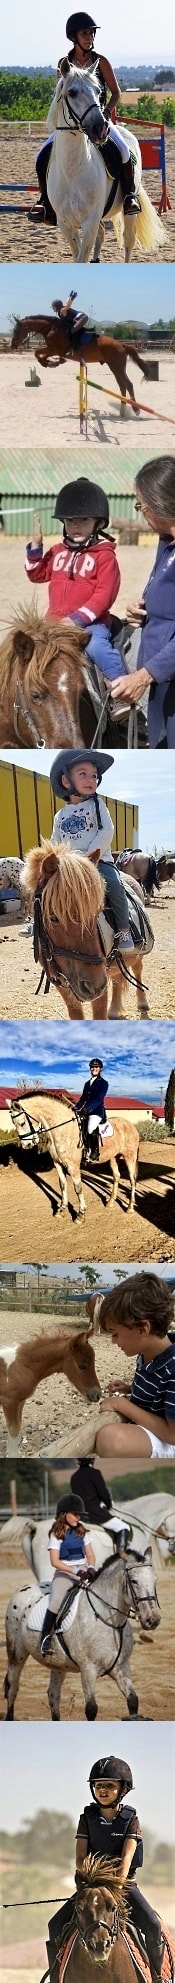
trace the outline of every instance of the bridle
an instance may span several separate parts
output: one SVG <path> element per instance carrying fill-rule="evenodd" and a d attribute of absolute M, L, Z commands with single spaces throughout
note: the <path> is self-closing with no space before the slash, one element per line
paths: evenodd
<path fill-rule="evenodd" d="M 101 115 L 102 119 L 102 124 L 104 124 L 105 120 L 102 113 L 100 113 L 100 104 L 99 106 L 92 103 L 86 106 L 85 110 L 81 116 L 78 116 L 70 103 L 68 94 L 66 94 L 65 102 L 68 108 L 69 116 L 72 123 L 76 131 L 83 129 L 84 123 L 88 116 L 92 114 L 93 107 L 97 109 Z M 63 123 L 67 130 L 64 101 L 64 95 L 62 98 Z"/>
<path fill-rule="evenodd" d="M 114 1914 L 113 1923 L 111 1926 L 105 1921 L 103 1917 L 99 1917 L 98 1928 L 105 1928 L 108 1935 L 110 1946 L 112 1947 L 114 1943 L 118 1936 L 118 1908 L 116 1905 L 114 1908 Z M 88 1953 L 90 1953 L 87 1938 L 88 1937 L 84 1936 L 81 1930 L 81 1926 L 78 1919 L 78 1910 L 76 1910 L 76 1918 L 81 1940 L 84 1946 Z M 97 1888 L 98 1886 L 98 1869 L 97 1871 Z"/>
<path fill-rule="evenodd" d="M 136 1615 L 140 1615 L 139 1606 L 149 1601 L 150 1606 L 154 1603 L 156 1598 L 158 1609 L 160 1610 L 156 1584 L 155 1585 L 154 1593 L 148 1598 L 148 1594 L 142 1597 L 137 1599 L 134 1581 L 130 1572 L 125 1557 L 126 1577 L 126 1594 L 128 1589 L 128 1594 L 131 1598 L 133 1602 Z M 92 1602 L 91 1590 L 86 1587 L 86 1595 L 89 1603 L 94 1613 L 95 1617 L 99 1617 Z M 109 1599 L 107 1600 L 101 1595 L 101 1600 L 103 1608 L 109 1610 Z M 105 1622 L 105 1626 L 115 1631 L 115 1626 L 108 1617 Z M 114 1615 L 117 1628 L 117 1614 L 115 1605 L 110 1604 L 110 1610 Z M 108 1569 L 110 1560 L 114 1563 L 114 1558 L 108 1560 Z M 124 1628 L 120 1625 L 121 1633 Z M 101 1622 L 103 1622 L 103 1618 L 101 1615 Z M 140 1561 L 145 1560 L 140 1557 Z"/>

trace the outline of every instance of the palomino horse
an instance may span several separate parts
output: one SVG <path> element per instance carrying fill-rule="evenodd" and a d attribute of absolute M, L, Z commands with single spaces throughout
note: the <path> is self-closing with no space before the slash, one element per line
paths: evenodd
<path fill-rule="evenodd" d="M 123 214 L 123 200 L 120 180 L 116 186 L 119 164 L 117 151 L 115 155 L 116 173 L 113 184 L 107 173 L 105 162 L 105 149 L 96 149 L 105 131 L 104 118 L 100 108 L 98 80 L 69 64 L 68 74 L 59 76 L 56 89 L 47 120 L 48 131 L 55 134 L 47 175 L 47 187 L 48 197 L 63 233 L 64 243 L 69 249 L 73 262 L 88 262 L 100 258 L 100 249 L 104 239 L 104 224 L 108 217 L 107 210 L 110 195 L 110 215 L 118 242 L 124 241 L 126 261 L 130 261 L 137 240 L 148 255 L 152 252 L 156 257 L 156 249 L 162 245 L 163 250 L 164 231 L 142 186 L 142 164 L 139 144 L 135 135 L 123 127 L 123 135 L 131 149 L 134 161 L 135 191 L 139 193 L 140 210 L 137 215 Z"/>
<path fill-rule="evenodd" d="M 86 1329 L 80 1331 L 59 1331 L 56 1335 L 48 1334 L 29 1338 L 19 1345 L 15 1344 L 9 1348 L 2 1344 L 0 1352 L 0 1405 L 3 1409 L 8 1431 L 8 1453 L 15 1454 L 18 1450 L 19 1439 L 21 1430 L 23 1407 L 27 1398 L 32 1396 L 37 1386 L 53 1374 L 63 1373 L 79 1393 L 92 1401 L 96 1401 L 101 1394 L 95 1368 L 94 1350 Z"/>
<path fill-rule="evenodd" d="M 46 368 L 55 361 L 62 365 L 69 358 L 77 365 L 80 355 L 90 363 L 108 366 L 118 384 L 121 395 L 121 403 L 126 401 L 126 395 L 128 391 L 133 403 L 133 410 L 138 413 L 138 408 L 133 384 L 126 370 L 128 355 L 139 368 L 143 376 L 147 379 L 148 373 L 148 366 L 139 353 L 137 342 L 124 342 L 111 336 L 98 333 L 94 331 L 88 333 L 87 346 L 85 341 L 78 339 L 69 350 L 68 337 L 66 331 L 66 323 L 56 322 L 54 317 L 39 314 L 35 316 L 29 316 L 20 320 L 16 318 L 12 337 L 11 350 L 17 350 L 26 346 L 29 335 L 41 340 L 35 346 L 35 354 L 40 365 Z"/>
<path fill-rule="evenodd" d="M 83 1018 L 83 1006 L 87 999 L 91 1001 L 93 1017 L 106 1018 L 108 1010 L 108 980 L 113 989 L 109 1015 L 113 1019 L 121 1015 L 122 1005 L 123 978 L 119 960 L 113 956 L 114 933 L 101 918 L 105 897 L 105 885 L 95 863 L 98 856 L 90 859 L 62 846 L 52 847 L 49 841 L 29 852 L 24 867 L 24 889 L 29 891 L 30 906 L 34 908 L 34 957 L 42 966 L 42 978 L 46 974 L 46 989 L 54 982 L 64 998 L 70 1019 Z M 144 909 L 143 919 L 137 898 L 135 905 L 134 890 L 129 889 L 132 907 L 136 917 L 136 928 L 134 958 L 134 980 L 136 984 L 139 1017 L 148 1017 L 148 1008 L 145 989 L 142 983 L 143 951 L 152 948 L 153 935 Z M 109 935 L 109 956 L 104 955 L 106 941 Z M 140 915 L 143 926 L 140 933 Z M 128 894 L 128 884 L 126 880 L 126 894 Z"/>
<path fill-rule="evenodd" d="M 83 1192 L 81 1171 L 82 1141 L 81 1123 L 73 1099 L 64 1095 L 57 1097 L 50 1093 L 31 1091 L 22 1099 L 7 1102 L 13 1124 L 18 1127 L 19 1137 L 23 1147 L 39 1148 L 39 1131 L 46 1130 L 48 1148 L 55 1167 L 58 1173 L 61 1190 L 61 1211 L 68 1208 L 67 1176 L 72 1179 L 78 1200 L 79 1214 L 85 1214 L 86 1206 Z M 119 1174 L 117 1158 L 124 1159 L 130 1180 L 130 1209 L 134 1211 L 138 1163 L 139 1133 L 135 1125 L 116 1116 L 112 1125 L 108 1116 L 105 1132 L 104 1144 L 100 1140 L 99 1171 L 104 1162 L 109 1164 L 113 1179 L 112 1203 L 117 1201 Z"/>
<path fill-rule="evenodd" d="M 43 620 L 37 613 L 29 610 L 16 620 L 2 644 L 0 650 L 0 742 L 4 747 L 18 743 L 38 747 L 42 745 L 64 747 L 68 742 L 71 748 L 93 743 L 94 727 L 93 679 L 86 653 L 87 633 L 69 620 Z"/>
<path fill-rule="evenodd" d="M 141 1558 L 136 1551 L 122 1551 L 121 1556 L 113 1553 L 99 1570 L 94 1573 L 88 1588 L 73 1593 L 70 1609 L 61 1629 L 61 1645 L 55 1629 L 45 1664 L 52 1669 L 48 1695 L 52 1719 L 59 1720 L 60 1700 L 62 1682 L 71 1662 L 78 1668 L 81 1678 L 87 1720 L 94 1720 L 97 1714 L 96 1685 L 99 1677 L 111 1673 L 125 1698 L 130 1716 L 137 1716 L 139 1704 L 137 1694 L 131 1683 L 130 1658 L 133 1648 L 133 1633 L 129 1622 L 132 1609 L 145 1633 L 156 1629 L 161 1620 L 150 1544 Z M 24 1664 L 30 1654 L 43 1667 L 40 1639 L 40 1634 L 45 1613 L 46 1599 L 39 1592 L 37 1602 L 35 1588 L 19 1590 L 9 1602 L 6 1618 L 6 1637 L 8 1665 L 5 1683 L 5 1695 L 7 1702 L 7 1719 L 13 1720 L 14 1705 Z"/>

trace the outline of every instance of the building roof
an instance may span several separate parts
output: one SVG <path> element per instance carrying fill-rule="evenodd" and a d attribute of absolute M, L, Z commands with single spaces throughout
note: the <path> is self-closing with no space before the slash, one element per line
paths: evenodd
<path fill-rule="evenodd" d="M 50 494 L 55 496 L 61 486 L 63 478 L 63 457 L 59 450 L 58 457 L 55 449 L 43 450 L 0 450 L 0 489 L 2 494 Z M 145 458 L 145 448 L 132 450 L 128 443 L 125 453 L 112 450 L 108 443 L 103 452 L 103 486 L 109 495 L 132 495 L 136 474 L 143 465 Z M 94 444 L 88 443 L 88 474 L 101 482 L 102 469 L 101 454 L 101 447 L 96 446 L 94 455 Z M 79 466 L 76 447 L 69 450 L 69 469 L 70 479 L 77 478 Z M 81 443 L 81 474 L 87 473 L 87 452 Z"/>

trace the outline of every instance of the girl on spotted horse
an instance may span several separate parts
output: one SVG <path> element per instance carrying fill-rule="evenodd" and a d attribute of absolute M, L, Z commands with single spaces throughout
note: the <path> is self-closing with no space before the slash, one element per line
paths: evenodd
<path fill-rule="evenodd" d="M 68 41 L 72 42 L 71 50 L 67 58 L 60 58 L 58 64 L 57 79 L 61 72 L 64 76 L 73 65 L 78 69 L 91 72 L 92 78 L 98 82 L 100 108 L 104 113 L 104 126 L 99 146 L 105 148 L 105 163 L 109 176 L 109 180 L 120 181 L 122 192 L 124 213 L 137 214 L 140 210 L 140 203 L 135 194 L 134 179 L 134 169 L 129 148 L 118 124 L 115 128 L 112 120 L 116 110 L 116 105 L 120 98 L 120 88 L 113 69 L 107 58 L 94 50 L 94 43 L 97 27 L 92 17 L 85 12 L 80 11 L 71 15 L 66 24 L 66 34 Z M 35 208 L 30 209 L 30 220 L 42 221 L 57 226 L 56 217 L 48 198 L 47 189 L 47 174 L 54 134 L 43 145 L 36 157 L 36 169 L 40 192 L 40 200 Z"/>
<path fill-rule="evenodd" d="M 79 1818 L 76 1843 L 76 1874 L 83 1875 L 83 1864 L 89 1854 L 96 1857 L 98 1885 L 98 1859 L 106 1858 L 106 1879 L 108 1876 L 108 1861 L 110 1865 L 110 1886 L 111 1882 L 111 1860 L 120 1872 L 120 1881 L 128 1898 L 128 1916 L 133 1928 L 142 1933 L 145 1952 L 149 1965 L 152 1983 L 159 1983 L 162 1975 L 162 1958 L 165 1944 L 160 1921 L 136 1883 L 135 1876 L 143 1861 L 143 1845 L 140 1824 L 135 1807 L 123 1801 L 133 1788 L 133 1781 L 130 1767 L 126 1762 L 111 1754 L 96 1760 L 91 1770 L 89 1781 L 92 1801 L 86 1805 Z M 74 1896 L 72 1896 L 49 1921 L 49 1941 L 47 1945 L 49 1964 L 50 1983 L 55 1983 L 55 1977 L 59 1970 L 59 1954 L 66 1944 L 74 1924 Z"/>

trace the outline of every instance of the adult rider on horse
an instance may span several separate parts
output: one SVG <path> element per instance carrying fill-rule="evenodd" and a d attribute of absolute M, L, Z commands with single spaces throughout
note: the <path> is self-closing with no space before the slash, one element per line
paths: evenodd
<path fill-rule="evenodd" d="M 124 1803 L 126 1796 L 133 1788 L 133 1780 L 130 1766 L 120 1758 L 109 1755 L 96 1760 L 90 1772 L 91 1802 L 86 1805 L 79 1819 L 76 1843 L 76 1872 L 82 1874 L 84 1861 L 89 1854 L 97 1856 L 97 1882 L 98 1878 L 98 1859 L 106 1857 L 106 1877 L 108 1877 L 108 1862 L 114 1861 L 120 1874 L 120 1881 L 128 1898 L 128 1912 L 134 1928 L 142 1931 L 149 1965 L 152 1983 L 161 1983 L 163 1943 L 160 1921 L 136 1883 L 135 1875 L 143 1860 L 143 1845 L 140 1824 L 135 1807 Z M 74 1908 L 73 1895 L 50 1920 L 48 1949 L 50 1978 L 53 1983 L 56 1972 L 56 1953 L 58 1958 L 60 1947 L 65 1946 L 73 1926 Z"/>
<path fill-rule="evenodd" d="M 72 44 L 68 58 L 59 58 L 57 76 L 68 73 L 72 66 L 89 73 L 98 82 L 100 107 L 104 115 L 104 123 L 99 144 L 103 148 L 106 168 L 109 173 L 109 181 L 119 179 L 122 190 L 124 213 L 137 215 L 140 210 L 140 203 L 135 194 L 134 179 L 134 169 L 129 148 L 118 125 L 115 131 L 112 119 L 115 114 L 116 105 L 120 98 L 120 88 L 114 71 L 107 58 L 95 51 L 94 44 L 97 26 L 92 17 L 82 10 L 70 16 L 66 24 L 66 37 Z M 56 225 L 56 217 L 48 198 L 46 177 L 54 135 L 44 143 L 36 157 L 36 168 L 40 191 L 40 200 L 35 208 L 30 209 L 30 219 L 39 220 Z"/>

